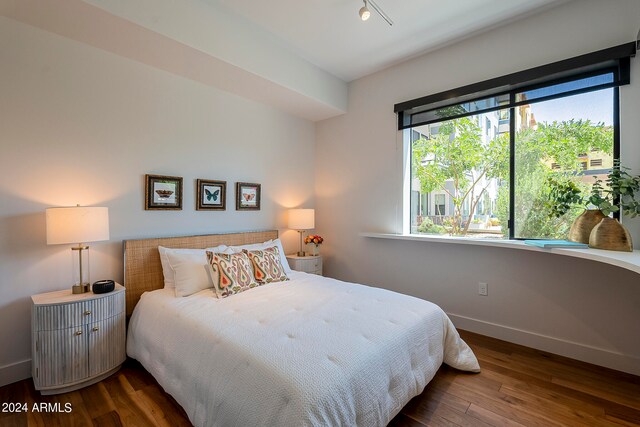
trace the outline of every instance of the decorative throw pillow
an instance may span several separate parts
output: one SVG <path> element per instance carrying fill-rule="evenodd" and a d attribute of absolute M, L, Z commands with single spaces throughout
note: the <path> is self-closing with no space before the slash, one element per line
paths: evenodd
<path fill-rule="evenodd" d="M 284 281 L 289 280 L 286 274 L 283 266 L 280 260 L 280 254 L 277 245 L 260 250 L 245 251 L 252 262 L 254 276 L 257 282 L 262 285 L 268 283 Z"/>
<path fill-rule="evenodd" d="M 280 252 L 280 256 L 281 264 L 284 268 L 285 273 L 293 272 L 289 265 L 280 239 L 273 240 L 269 240 L 265 242 L 256 244 L 241 245 L 237 246 L 229 246 L 228 248 L 235 252 L 240 252 L 244 250 L 250 251 L 255 250 L 263 250 L 270 247 L 277 246 Z"/>
<path fill-rule="evenodd" d="M 217 253 L 206 251 L 211 278 L 218 298 L 222 298 L 239 293 L 259 285 L 255 280 L 251 263 L 248 256 L 244 252 L 236 253 Z"/>

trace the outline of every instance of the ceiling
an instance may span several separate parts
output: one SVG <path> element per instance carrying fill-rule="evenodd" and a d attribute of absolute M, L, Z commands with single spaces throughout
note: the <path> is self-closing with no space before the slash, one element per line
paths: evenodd
<path fill-rule="evenodd" d="M 350 81 L 418 55 L 435 49 L 478 33 L 560 4 L 567 0 L 376 0 L 377 4 L 390 16 L 394 23 L 391 27 L 372 10 L 371 18 L 365 22 L 360 21 L 358 13 L 363 4 L 361 0 L 205 0 L 241 17 L 274 35 L 281 43 L 306 60 L 346 81 Z"/>
<path fill-rule="evenodd" d="M 363 0 L 58 0 L 51 2 L 24 0 L 4 2 L 0 0 L 0 15 L 228 92 L 269 105 L 305 119 L 317 121 L 345 113 L 348 106 L 348 82 L 471 36 L 556 6 L 570 0 L 375 0 L 395 22 L 391 27 L 374 12 L 368 21 L 362 23 L 358 14 Z"/>

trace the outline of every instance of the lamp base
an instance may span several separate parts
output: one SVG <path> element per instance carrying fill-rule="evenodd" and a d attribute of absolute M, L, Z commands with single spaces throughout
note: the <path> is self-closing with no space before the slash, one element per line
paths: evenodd
<path fill-rule="evenodd" d="M 307 254 L 303 251 L 299 251 L 298 253 L 297 251 L 297 256 L 300 257 L 305 257 L 306 255 Z"/>
<path fill-rule="evenodd" d="M 89 292 L 90 288 L 90 286 L 88 283 L 84 283 L 84 284 L 73 285 L 72 288 L 72 293 L 75 294 L 80 294 L 84 293 Z"/>
<path fill-rule="evenodd" d="M 79 257 L 74 257 L 74 270 L 78 273 L 77 277 L 74 273 L 74 278 L 73 280 L 76 284 L 72 286 L 72 294 L 82 294 L 90 291 L 90 283 L 86 282 L 89 280 L 89 247 L 79 243 L 76 247 L 72 247 L 72 251 L 77 252 Z M 86 256 L 83 257 L 83 252 L 86 251 Z"/>

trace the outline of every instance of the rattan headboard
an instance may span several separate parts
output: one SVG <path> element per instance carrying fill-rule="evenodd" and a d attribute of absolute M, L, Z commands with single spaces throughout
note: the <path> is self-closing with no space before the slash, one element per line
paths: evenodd
<path fill-rule="evenodd" d="M 193 236 L 154 238 L 135 240 L 127 240 L 123 241 L 124 251 L 124 285 L 126 289 L 126 301 L 127 317 L 131 314 L 143 292 L 164 288 L 164 279 L 158 250 L 158 246 L 173 248 L 192 248 L 201 249 L 216 246 L 223 244 L 230 245 L 240 245 L 264 242 L 278 237 L 278 230 L 263 231 Z"/>

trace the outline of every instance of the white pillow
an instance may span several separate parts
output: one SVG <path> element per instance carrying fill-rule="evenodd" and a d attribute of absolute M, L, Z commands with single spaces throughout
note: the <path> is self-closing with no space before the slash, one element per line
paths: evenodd
<path fill-rule="evenodd" d="M 277 239 L 271 240 L 261 243 L 244 245 L 236 246 L 228 246 L 229 249 L 235 252 L 239 252 L 243 250 L 262 250 L 270 247 L 277 246 L 279 250 L 281 263 L 286 273 L 292 272 L 283 249 L 282 244 L 279 238 Z"/>
<path fill-rule="evenodd" d="M 168 253 L 193 254 L 197 255 L 197 254 L 201 253 L 206 262 L 206 254 L 204 249 L 179 249 L 169 248 L 158 246 L 158 250 L 160 255 L 164 279 L 164 288 L 175 288 L 175 274 L 169 262 L 168 257 Z"/>
<path fill-rule="evenodd" d="M 230 246 L 228 247 L 236 253 L 243 251 L 244 250 L 250 251 L 248 250 L 260 250 L 273 246 L 273 240 L 267 240 L 269 241 L 259 243 L 242 245 L 234 246 Z"/>
<path fill-rule="evenodd" d="M 196 261 L 198 264 L 205 265 L 207 264 L 206 251 L 217 252 L 223 252 L 229 248 L 225 245 L 221 245 L 213 248 L 199 249 L 184 249 L 168 248 L 160 246 L 158 247 L 164 278 L 164 288 L 175 288 L 175 272 L 169 260 L 168 255 L 171 254 L 196 256 Z"/>
<path fill-rule="evenodd" d="M 175 285 L 175 293 L 176 297 L 182 297 L 187 296 L 205 289 L 213 287 L 206 266 L 206 257 L 203 264 L 203 255 L 199 253 L 189 254 L 183 254 L 172 252 L 168 252 L 167 256 L 170 266 L 174 273 Z"/>

